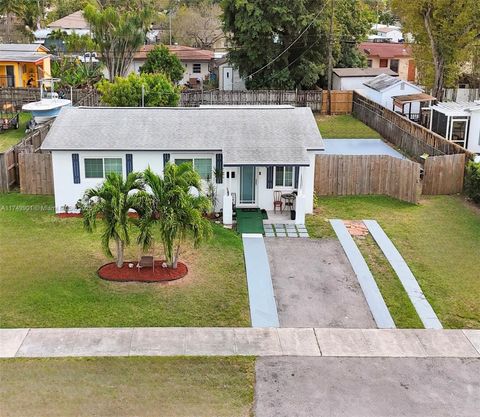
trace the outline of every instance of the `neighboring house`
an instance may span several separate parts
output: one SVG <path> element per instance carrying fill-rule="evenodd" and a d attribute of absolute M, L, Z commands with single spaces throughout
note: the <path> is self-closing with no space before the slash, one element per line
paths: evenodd
<path fill-rule="evenodd" d="M 184 66 L 185 70 L 183 78 L 180 82 L 181 85 L 189 84 L 193 87 L 201 87 L 202 82 L 209 80 L 210 74 L 210 68 L 214 55 L 213 51 L 178 45 L 166 45 L 170 52 L 176 55 Z M 132 65 L 129 72 L 139 72 L 141 66 L 145 63 L 148 52 L 152 50 L 157 45 L 143 45 L 137 53 L 135 53 Z"/>
<path fill-rule="evenodd" d="M 43 44 L 51 33 L 55 30 L 60 30 L 69 34 L 75 33 L 81 36 L 90 34 L 90 30 L 88 22 L 85 19 L 83 15 L 83 11 L 79 10 L 69 15 L 63 17 L 55 21 L 48 24 L 46 28 L 39 29 L 33 32 L 35 38 L 35 42 Z"/>
<path fill-rule="evenodd" d="M 218 89 L 224 91 L 235 91 L 246 90 L 245 79 L 241 77 L 239 71 L 228 61 L 228 57 L 225 53 L 223 56 L 217 59 L 215 59 L 211 67 L 212 72 L 218 80 Z"/>
<path fill-rule="evenodd" d="M 359 44 L 359 50 L 366 55 L 368 68 L 388 68 L 397 73 L 400 79 L 414 82 L 416 79 L 416 67 L 410 46 L 402 43 L 374 42 L 363 42 Z"/>
<path fill-rule="evenodd" d="M 332 87 L 335 90 L 356 90 L 365 88 L 364 83 L 381 74 L 385 74 L 393 76 L 397 76 L 397 73 L 387 68 L 333 68 Z"/>
<path fill-rule="evenodd" d="M 273 211 L 274 191 L 292 192 L 297 189 L 296 209 L 298 222 L 304 222 L 304 213 L 312 213 L 313 207 L 315 154 L 324 150 L 324 145 L 311 109 L 286 106 L 232 106 L 227 107 L 180 108 L 64 108 L 56 119 L 41 148 L 52 153 L 56 212 L 63 212 L 66 205 L 72 210 L 87 188 L 98 186 L 109 172 L 117 172 L 125 176 L 132 171 L 142 171 L 148 167 L 161 174 L 166 163 L 192 162 L 206 185 L 212 178 L 217 187 L 217 210 L 223 209 L 230 210 L 233 193 L 238 207 L 257 207 Z M 214 178 L 214 170 L 222 173 L 219 178 Z"/>
<path fill-rule="evenodd" d="M 374 38 L 388 40 L 395 43 L 402 42 L 404 38 L 403 34 L 400 27 L 396 26 L 392 26 L 379 24 L 373 26 L 371 31 L 373 34 L 372 38 L 370 36 L 369 39 L 370 39 Z"/>
<path fill-rule="evenodd" d="M 382 74 L 364 83 L 364 88 L 362 92 L 367 98 L 391 110 L 394 110 L 394 97 L 423 93 L 422 88 L 407 81 L 402 80 L 402 79 L 385 74 Z M 419 103 L 415 103 L 414 107 L 411 110 L 412 113 L 420 113 L 420 107 Z"/>
<path fill-rule="evenodd" d="M 30 86 L 35 87 L 39 87 L 39 80 L 46 78 L 51 78 L 50 65 L 50 57 L 49 50 L 42 45 L 34 44 L 0 44 L 0 87 L 25 87 Z"/>
<path fill-rule="evenodd" d="M 450 102 L 441 102 L 430 107 L 430 130 L 463 147 L 474 153 L 480 154 L 480 101 L 462 103 Z"/>

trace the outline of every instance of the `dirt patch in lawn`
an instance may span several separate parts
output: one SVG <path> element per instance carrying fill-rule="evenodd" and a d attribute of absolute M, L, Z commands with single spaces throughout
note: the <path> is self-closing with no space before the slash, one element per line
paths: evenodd
<path fill-rule="evenodd" d="M 178 262 L 177 268 L 174 269 L 163 266 L 165 261 L 154 261 L 154 268 L 144 267 L 139 269 L 136 262 L 125 262 L 121 268 L 118 268 L 114 262 L 106 264 L 99 268 L 97 272 L 100 278 L 111 281 L 128 282 L 143 282 L 148 283 L 173 281 L 184 277 L 189 272 L 187 267 L 183 262 Z"/>

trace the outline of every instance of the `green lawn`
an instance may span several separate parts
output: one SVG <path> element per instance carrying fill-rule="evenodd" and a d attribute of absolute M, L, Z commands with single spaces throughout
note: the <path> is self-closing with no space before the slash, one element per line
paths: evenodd
<path fill-rule="evenodd" d="M 189 274 L 181 280 L 166 284 L 117 283 L 100 280 L 95 271 L 103 264 L 110 261 L 101 253 L 99 236 L 102 228 L 92 235 L 83 231 L 81 218 L 60 219 L 52 213 L 53 198 L 42 196 L 30 196 L 13 194 L 0 194 L 0 286 L 0 317 L 1 327 L 10 327 L 173 326 L 250 326 L 248 299 L 241 238 L 234 232 L 214 224 L 214 237 L 197 251 L 187 244 L 180 258 L 189 266 Z M 140 253 L 135 244 L 128 249 L 126 259 L 138 260 Z M 161 249 L 158 243 L 154 249 L 160 254 Z"/>
<path fill-rule="evenodd" d="M 307 217 L 307 226 L 310 234 L 315 237 L 333 237 L 334 233 L 326 219 L 335 218 L 358 220 L 365 219 L 374 219 L 378 221 L 408 263 L 429 301 L 445 328 L 480 328 L 480 282 L 479 275 L 480 243 L 480 215 L 471 208 L 466 206 L 461 197 L 449 196 L 425 197 L 418 206 L 381 196 L 357 196 L 355 197 L 320 197 L 320 206 L 315 215 Z M 392 277 L 387 275 L 378 283 L 396 321 L 415 327 L 416 316 L 411 314 L 411 306 L 402 302 L 398 295 L 402 290 Z M 371 258 L 370 263 L 380 263 Z M 376 268 L 381 271 L 381 262 Z"/>
<path fill-rule="evenodd" d="M 214 416 L 231 417 L 245 417 L 251 415 L 254 392 L 254 359 L 249 357 L 217 358 L 159 358 L 132 357 L 128 358 L 73 358 L 0 360 L 1 382 L 0 386 L 1 416 L 34 417 L 38 416 L 61 417 L 88 417 L 92 416 L 113 417 L 135 416 L 140 417 L 210 417 Z"/>
<path fill-rule="evenodd" d="M 351 115 L 337 115 L 331 116 L 323 115 L 316 117 L 317 123 L 323 138 L 381 138 L 381 136 L 375 131 Z"/>
<path fill-rule="evenodd" d="M 19 129 L 11 129 L 0 134 L 0 152 L 3 152 L 11 147 L 21 141 L 25 135 L 25 131 L 27 122 L 31 119 L 31 113 L 20 113 L 20 124 Z"/>

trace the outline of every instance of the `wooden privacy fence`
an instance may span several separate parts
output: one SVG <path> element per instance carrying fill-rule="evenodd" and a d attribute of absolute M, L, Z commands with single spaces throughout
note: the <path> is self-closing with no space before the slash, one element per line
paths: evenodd
<path fill-rule="evenodd" d="M 317 194 L 322 196 L 329 195 L 386 195 L 412 203 L 418 203 L 420 192 L 420 176 L 421 168 L 420 164 L 407 160 L 384 155 L 316 155 L 314 189 Z"/>
<path fill-rule="evenodd" d="M 460 154 L 465 154 L 467 158 L 473 159 L 474 154 L 456 144 L 392 111 L 370 100 L 356 92 L 353 92 L 353 114 L 363 122 L 381 134 L 381 136 L 401 150 L 413 159 L 419 162 L 423 162 L 421 155 L 426 154 L 433 156 Z"/>
<path fill-rule="evenodd" d="M 20 177 L 18 167 L 18 157 L 20 153 L 35 153 L 40 152 L 40 147 L 44 140 L 53 122 L 53 120 L 42 125 L 37 129 L 27 134 L 23 140 L 16 145 L 4 152 L 0 154 L 0 192 L 7 192 L 12 190 L 16 186 L 20 184 Z"/>
<path fill-rule="evenodd" d="M 424 165 L 424 174 L 422 194 L 429 195 L 437 195 L 461 193 L 463 190 L 466 154 L 458 154 L 456 155 L 448 155 L 432 157 L 427 158 Z"/>
<path fill-rule="evenodd" d="M 51 154 L 45 153 L 20 153 L 18 156 L 18 160 L 20 184 L 20 189 L 21 193 L 30 194 L 53 194 L 54 190 L 53 183 L 52 159 Z"/>
<path fill-rule="evenodd" d="M 195 90 L 181 92 L 180 106 L 191 107 L 196 107 L 202 105 L 290 105 L 298 107 L 309 107 L 315 112 L 321 112 L 326 113 L 327 109 L 327 92 L 320 90 L 303 91 L 301 90 L 257 90 L 235 91 L 222 91 L 218 90 L 204 91 Z M 332 114 L 344 114 L 351 113 L 352 109 L 353 91 L 332 91 Z"/>

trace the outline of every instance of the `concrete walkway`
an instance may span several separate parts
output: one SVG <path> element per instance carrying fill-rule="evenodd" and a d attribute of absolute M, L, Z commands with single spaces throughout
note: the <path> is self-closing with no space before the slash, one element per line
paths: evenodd
<path fill-rule="evenodd" d="M 60 329 L 0 329 L 0 357 L 6 358 L 23 357 L 121 356 L 174 356 L 178 355 L 199 356 L 229 356 L 238 355 L 261 356 L 366 357 L 445 357 L 476 358 L 480 357 L 480 330 L 423 330 L 361 329 L 273 328 L 70 328 Z"/>

